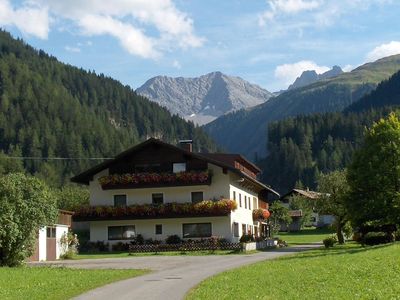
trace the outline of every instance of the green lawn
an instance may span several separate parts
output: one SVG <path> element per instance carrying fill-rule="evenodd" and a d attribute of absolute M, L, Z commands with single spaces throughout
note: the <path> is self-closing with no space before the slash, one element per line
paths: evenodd
<path fill-rule="evenodd" d="M 329 236 L 333 233 L 333 231 L 327 228 L 307 228 L 305 229 L 300 230 L 302 231 L 294 232 L 279 232 L 278 236 L 289 244 L 301 244 L 317 242 L 322 242 L 323 239 Z"/>
<path fill-rule="evenodd" d="M 92 253 L 84 254 L 80 254 L 76 255 L 73 259 L 89 259 L 110 258 L 116 258 L 142 256 L 193 256 L 216 255 L 225 255 L 246 254 L 250 254 L 255 251 L 245 252 L 233 250 L 217 250 L 213 251 L 209 250 L 205 250 L 203 251 L 187 251 L 183 252 L 179 251 L 161 252 L 155 253 L 156 252 L 144 253 L 134 253 L 130 254 L 127 252 Z"/>
<path fill-rule="evenodd" d="M 31 267 L 9 268 L 4 267 L 0 269 L 0 299 L 69 299 L 84 292 L 109 283 L 141 275 L 149 271 L 143 270 L 87 270 L 50 267 Z"/>
<path fill-rule="evenodd" d="M 329 250 L 322 248 L 255 264 L 222 273 L 204 281 L 188 295 L 188 299 L 213 299 L 217 294 L 219 299 L 366 299 L 399 299 L 400 291 L 400 243 L 363 248 L 355 243 L 351 243 L 344 246 L 338 246 Z"/>

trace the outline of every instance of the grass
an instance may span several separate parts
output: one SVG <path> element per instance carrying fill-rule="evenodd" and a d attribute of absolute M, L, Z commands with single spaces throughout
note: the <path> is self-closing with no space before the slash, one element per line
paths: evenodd
<path fill-rule="evenodd" d="M 337 246 L 328 250 L 322 248 L 255 264 L 222 273 L 204 281 L 195 289 L 190 292 L 187 299 L 213 299 L 217 294 L 219 299 L 362 299 L 400 299 L 400 243 L 363 248 L 355 243 L 350 243 L 344 246 Z"/>
<path fill-rule="evenodd" d="M 186 251 L 182 252 L 180 251 L 160 252 L 154 253 L 156 252 L 142 253 L 134 253 L 130 254 L 127 252 L 116 252 L 94 253 L 90 253 L 80 254 L 76 255 L 73 259 L 78 259 L 76 260 L 85 259 L 91 259 L 114 258 L 134 257 L 151 256 L 194 256 L 217 255 L 230 255 L 251 254 L 257 251 L 250 251 L 244 252 L 233 250 L 217 250 L 213 251 L 209 250 L 205 250 L 203 251 Z"/>
<path fill-rule="evenodd" d="M 4 300 L 9 299 L 69 299 L 84 292 L 109 283 L 141 275 L 149 272 L 145 270 L 87 270 L 50 267 L 30 267 L 10 268 L 4 267 L 0 269 L 0 299 Z"/>
<path fill-rule="evenodd" d="M 323 239 L 335 232 L 327 228 L 307 228 L 297 232 L 281 232 L 278 234 L 279 238 L 280 238 L 286 241 L 289 245 L 292 244 L 304 244 L 318 242 L 322 242 Z"/>

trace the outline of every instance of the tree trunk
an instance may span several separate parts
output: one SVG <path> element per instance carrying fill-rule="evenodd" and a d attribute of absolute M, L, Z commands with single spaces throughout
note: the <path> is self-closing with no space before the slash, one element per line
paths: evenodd
<path fill-rule="evenodd" d="M 339 220 L 337 223 L 336 230 L 336 232 L 338 240 L 339 245 L 340 244 L 344 244 L 344 238 L 342 230 L 343 225 L 342 224 Z"/>

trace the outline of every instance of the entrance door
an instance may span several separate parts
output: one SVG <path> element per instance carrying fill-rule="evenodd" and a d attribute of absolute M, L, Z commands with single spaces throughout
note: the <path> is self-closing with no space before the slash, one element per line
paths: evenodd
<path fill-rule="evenodd" d="M 46 243 L 46 260 L 52 261 L 50 260 L 56 260 L 56 228 L 54 227 L 47 227 L 47 233 L 46 231 L 47 236 Z"/>

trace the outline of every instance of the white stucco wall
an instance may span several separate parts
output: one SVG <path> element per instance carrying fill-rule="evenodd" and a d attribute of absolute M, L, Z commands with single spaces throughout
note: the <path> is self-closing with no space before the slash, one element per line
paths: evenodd
<path fill-rule="evenodd" d="M 182 225 L 188 223 L 211 223 L 212 232 L 212 236 L 224 237 L 227 238 L 231 236 L 230 216 L 226 216 L 224 217 L 213 217 L 191 218 L 180 218 L 162 219 L 140 220 L 100 221 L 94 221 L 90 222 L 90 240 L 94 242 L 97 241 L 103 241 L 112 243 L 116 243 L 120 241 L 129 242 L 129 240 L 118 240 L 108 241 L 108 226 L 116 226 L 133 225 L 135 226 L 136 234 L 141 234 L 146 239 L 152 238 L 154 240 L 160 240 L 164 241 L 168 236 L 176 234 L 182 238 Z M 155 234 L 155 224 L 162 224 L 162 234 L 158 235 Z"/>
<path fill-rule="evenodd" d="M 238 207 L 229 217 L 207 218 L 185 218 L 154 220 L 110 221 L 104 221 L 90 222 L 90 241 L 106 241 L 108 235 L 107 226 L 118 225 L 136 225 L 136 232 L 142 234 L 145 239 L 149 238 L 163 240 L 170 235 L 177 234 L 181 236 L 183 223 L 203 223 L 212 221 L 212 225 L 213 235 L 220 236 L 232 241 L 238 241 L 243 233 L 242 228 L 242 224 L 254 226 L 258 226 L 258 222 L 254 223 L 252 217 L 252 211 L 258 206 L 258 195 L 253 191 L 245 189 L 240 185 L 240 176 L 229 171 L 225 175 L 222 168 L 208 163 L 208 168 L 213 173 L 211 185 L 186 186 L 153 188 L 144 188 L 103 190 L 98 181 L 100 177 L 108 175 L 108 168 L 95 175 L 89 185 L 90 195 L 90 205 L 94 206 L 103 205 L 113 206 L 114 202 L 114 195 L 127 195 L 127 205 L 140 204 L 152 204 L 152 193 L 163 193 L 164 197 L 164 203 L 176 202 L 180 203 L 191 202 L 191 192 L 202 191 L 205 200 L 222 198 L 233 199 L 233 192 L 236 191 L 236 200 Z M 155 224 L 163 224 L 163 235 L 155 235 Z M 233 226 L 234 221 L 239 223 L 239 237 L 234 237 Z M 245 198 L 250 198 L 251 205 L 246 208 L 244 204 Z M 239 194 L 241 194 L 242 200 L 242 206 L 239 205 Z"/>
<path fill-rule="evenodd" d="M 246 224 L 246 228 L 249 225 L 258 227 L 258 222 L 253 222 L 252 211 L 258 207 L 258 195 L 253 191 L 244 188 L 240 186 L 240 177 L 232 173 L 229 188 L 230 186 L 230 198 L 233 200 L 235 191 L 236 197 L 237 209 L 231 213 L 231 221 L 232 233 L 233 241 L 238 241 L 243 234 L 247 234 L 247 232 L 243 232 L 242 227 L 243 224 Z M 233 237 L 233 223 L 239 223 L 239 237 Z M 247 209 L 244 203 L 246 198 L 248 199 L 250 196 L 250 208 L 247 201 Z M 240 193 L 242 201 L 242 206 L 240 206 L 239 195 Z M 253 232 L 254 234 L 254 227 Z"/>
<path fill-rule="evenodd" d="M 164 203 L 173 202 L 182 203 L 187 202 L 191 202 L 191 192 L 203 191 L 204 200 L 224 198 L 229 198 L 229 175 L 223 173 L 221 168 L 208 163 L 208 167 L 213 173 L 211 185 L 178 186 L 178 187 L 146 188 L 124 189 L 102 190 L 101 186 L 98 182 L 98 178 L 108 175 L 108 169 L 101 172 L 95 175 L 89 186 L 90 194 L 90 205 L 114 205 L 114 195 L 127 195 L 127 205 L 140 204 L 152 204 L 152 193 L 164 193 Z"/>
<path fill-rule="evenodd" d="M 46 231 L 46 227 L 39 229 L 39 235 L 38 239 L 39 247 L 39 261 L 43 261 L 46 260 L 46 247 L 47 243 Z"/>

